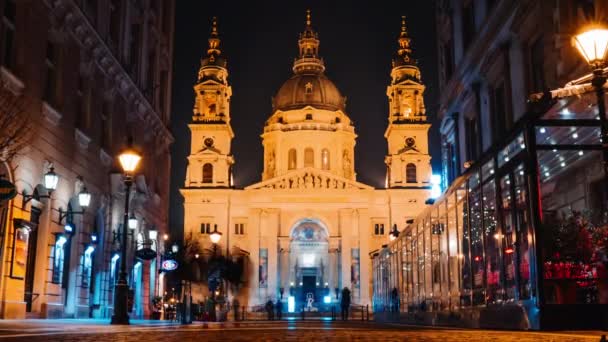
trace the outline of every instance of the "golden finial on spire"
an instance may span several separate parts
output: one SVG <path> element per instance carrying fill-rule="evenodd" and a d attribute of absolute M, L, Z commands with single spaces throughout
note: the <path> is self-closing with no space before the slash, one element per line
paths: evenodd
<path fill-rule="evenodd" d="M 214 16 L 212 19 L 212 35 L 217 35 L 217 17 Z"/>
<path fill-rule="evenodd" d="M 221 50 L 219 48 L 220 41 L 217 26 L 217 17 L 214 16 L 212 19 L 212 29 L 210 37 L 208 40 L 209 44 L 209 47 L 207 51 L 208 55 L 213 59 L 215 59 L 214 55 L 219 55 L 221 54 Z"/>
<path fill-rule="evenodd" d="M 306 20 L 306 26 L 309 27 L 311 26 L 311 10 L 309 9 L 307 9 Z"/>
<path fill-rule="evenodd" d="M 406 64 L 410 64 L 414 62 L 411 57 L 411 52 L 412 52 L 410 44 L 411 40 L 408 34 L 406 24 L 406 19 L 405 15 L 401 15 L 401 30 L 398 41 L 399 45 L 398 53 L 399 59 L 395 60 L 393 64 L 400 64 L 404 63 Z"/>

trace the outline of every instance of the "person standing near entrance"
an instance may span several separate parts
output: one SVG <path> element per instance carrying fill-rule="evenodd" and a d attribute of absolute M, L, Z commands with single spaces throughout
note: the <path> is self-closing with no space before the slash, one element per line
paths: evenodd
<path fill-rule="evenodd" d="M 267 303 L 265 305 L 265 309 L 267 312 L 268 320 L 274 320 L 274 312 L 273 307 L 274 307 L 273 303 L 271 299 L 268 299 Z"/>
<path fill-rule="evenodd" d="M 341 303 L 340 301 L 341 309 L 341 314 L 342 320 L 348 320 L 348 314 L 351 301 L 351 293 L 348 287 L 344 287 L 341 293 Z"/>
<path fill-rule="evenodd" d="M 276 314 L 277 320 L 281 320 L 282 318 L 282 303 L 280 299 L 277 299 L 276 306 Z"/>

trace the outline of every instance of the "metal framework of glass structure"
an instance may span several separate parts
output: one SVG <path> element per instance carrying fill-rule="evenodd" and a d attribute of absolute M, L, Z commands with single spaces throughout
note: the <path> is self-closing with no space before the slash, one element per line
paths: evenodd
<path fill-rule="evenodd" d="M 600 125 L 594 93 L 585 85 L 555 90 L 530 101 L 529 111 L 518 123 L 504 143 L 492 147 L 415 220 L 407 225 L 398 238 L 372 256 L 374 274 L 373 297 L 375 316 L 415 323 L 522 329 L 538 329 L 552 327 L 600 327 L 605 324 L 608 307 L 608 237 L 606 221 L 606 206 Z"/>

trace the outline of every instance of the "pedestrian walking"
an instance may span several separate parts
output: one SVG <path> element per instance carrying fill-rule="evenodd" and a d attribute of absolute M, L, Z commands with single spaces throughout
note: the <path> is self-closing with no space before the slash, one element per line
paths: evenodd
<path fill-rule="evenodd" d="M 279 300 L 277 300 L 276 305 L 276 316 L 278 320 L 281 320 L 282 318 L 282 302 Z"/>
<path fill-rule="evenodd" d="M 265 305 L 265 309 L 267 312 L 268 320 L 273 320 L 274 312 L 274 306 L 271 300 L 269 299 Z"/>
<path fill-rule="evenodd" d="M 348 287 L 344 287 L 341 293 L 341 299 L 340 303 L 341 309 L 341 314 L 342 320 L 348 320 L 348 315 L 349 309 L 351 302 L 351 293 Z"/>

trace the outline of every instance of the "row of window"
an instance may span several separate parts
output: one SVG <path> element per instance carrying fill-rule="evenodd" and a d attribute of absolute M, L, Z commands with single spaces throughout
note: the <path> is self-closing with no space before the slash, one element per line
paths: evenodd
<path fill-rule="evenodd" d="M 314 159 L 315 154 L 313 148 L 305 148 L 304 153 L 304 167 L 315 167 Z M 288 152 L 288 169 L 292 170 L 297 168 L 297 153 L 296 149 L 291 148 Z M 323 149 L 321 152 L 321 169 L 326 170 L 330 170 L 330 153 L 328 149 Z"/>
<path fill-rule="evenodd" d="M 16 56 L 19 42 L 25 41 L 25 37 L 18 39 L 20 35 L 25 34 L 25 23 L 18 22 L 17 9 L 17 2 L 13 0 L 6 0 L 0 3 L 0 65 L 17 75 Z M 65 46 L 50 39 L 46 41 L 46 49 L 44 61 L 44 71 L 42 87 L 42 99 L 56 109 L 61 95 L 61 89 L 67 64 L 74 62 Z M 87 129 L 92 126 L 92 119 L 96 105 L 94 96 L 92 91 L 94 74 L 90 75 L 78 74 L 73 98 L 75 111 L 75 127 L 82 129 Z M 160 80 L 155 80 L 157 61 L 155 49 L 151 48 L 148 62 L 147 79 L 147 84 L 143 92 L 154 106 L 156 98 L 152 90 L 160 87 L 158 109 L 161 115 L 165 115 L 169 84 L 167 70 L 160 71 Z M 111 145 L 111 104 L 104 102 L 100 107 L 103 111 L 99 128 L 100 146 L 106 148 Z M 131 32 L 132 36 L 137 38 L 131 39 L 131 45 L 143 46 L 139 41 L 142 32 L 138 32 L 136 26 Z M 87 4 L 89 0 L 81 4 L 86 13 L 92 8 L 96 8 L 97 3 Z M 132 64 L 135 65 L 141 58 L 136 53 L 132 53 Z M 120 21 L 116 22 L 111 22 L 111 30 L 118 30 Z M 111 8 L 121 5 L 110 4 Z M 136 51 L 135 47 L 131 46 L 131 51 Z M 161 82 L 156 87 L 155 82 Z M 138 79 L 134 78 L 137 84 Z"/>
<path fill-rule="evenodd" d="M 201 223 L 200 228 L 200 233 L 203 234 L 211 234 L 213 233 L 215 229 L 215 225 L 213 225 L 210 223 Z M 235 223 L 234 226 L 234 235 L 245 235 L 245 224 L 243 223 Z"/>

